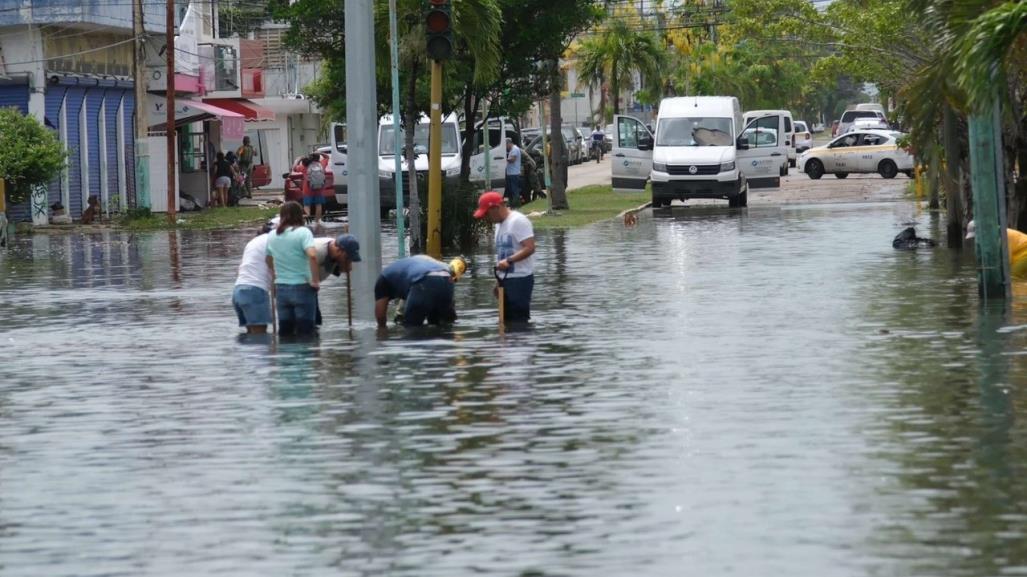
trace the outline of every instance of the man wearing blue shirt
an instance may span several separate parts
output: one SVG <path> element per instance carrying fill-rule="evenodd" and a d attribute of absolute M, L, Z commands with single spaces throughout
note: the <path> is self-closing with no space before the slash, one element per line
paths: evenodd
<path fill-rule="evenodd" d="M 452 323 L 456 320 L 453 285 L 465 271 L 467 265 L 462 258 L 453 259 L 448 265 L 425 255 L 416 255 L 395 261 L 383 270 L 375 285 L 375 315 L 379 327 L 385 327 L 387 323 L 387 312 L 389 300 L 406 299 L 402 322 L 406 326 L 420 326 L 426 321 L 430 324 Z"/>
<path fill-rule="evenodd" d="M 507 156 L 507 164 L 505 174 L 505 187 L 504 194 L 510 207 L 516 208 L 520 206 L 522 186 L 521 184 L 522 174 L 522 152 L 520 148 L 514 144 L 511 138 L 506 138 Z"/>

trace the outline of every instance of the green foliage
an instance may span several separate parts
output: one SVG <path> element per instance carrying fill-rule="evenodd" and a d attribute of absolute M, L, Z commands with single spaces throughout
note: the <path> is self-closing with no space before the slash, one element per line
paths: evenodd
<path fill-rule="evenodd" d="M 473 213 L 477 208 L 477 199 L 483 190 L 473 185 L 464 183 L 456 186 L 445 187 L 442 196 L 442 245 L 444 249 L 463 251 L 473 248 L 481 237 L 488 229 L 488 222 L 473 218 Z M 427 186 L 419 188 L 420 205 L 422 209 L 421 222 L 422 238 L 428 239 L 427 220 Z"/>
<path fill-rule="evenodd" d="M 15 108 L 0 108 L 0 177 L 7 182 L 7 196 L 10 203 L 15 204 L 26 201 L 29 197 L 33 188 L 39 185 L 45 185 L 58 175 L 65 165 L 67 155 L 57 136 L 32 117 L 23 115 Z"/>

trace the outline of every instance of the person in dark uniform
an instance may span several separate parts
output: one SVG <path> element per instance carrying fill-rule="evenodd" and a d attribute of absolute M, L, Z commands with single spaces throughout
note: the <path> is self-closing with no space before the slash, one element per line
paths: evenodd
<path fill-rule="evenodd" d="M 453 285 L 466 270 L 466 262 L 461 258 L 455 258 L 447 264 L 424 255 L 417 255 L 395 261 L 383 270 L 375 285 L 375 314 L 379 327 L 386 327 L 389 300 L 404 299 L 403 326 L 420 326 L 426 321 L 431 324 L 453 323 L 456 319 Z"/>

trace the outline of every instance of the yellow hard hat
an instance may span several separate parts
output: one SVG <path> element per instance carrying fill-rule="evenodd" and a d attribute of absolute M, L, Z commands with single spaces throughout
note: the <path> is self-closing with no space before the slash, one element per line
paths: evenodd
<path fill-rule="evenodd" d="M 454 279 L 455 280 L 459 280 L 466 270 L 467 266 L 466 261 L 461 257 L 457 257 L 448 262 L 449 270 Z"/>

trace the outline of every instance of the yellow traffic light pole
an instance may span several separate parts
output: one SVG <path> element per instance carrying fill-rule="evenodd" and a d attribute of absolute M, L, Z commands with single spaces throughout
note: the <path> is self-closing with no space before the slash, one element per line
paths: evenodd
<path fill-rule="evenodd" d="M 441 155 L 441 111 L 442 89 L 442 63 L 437 60 L 432 60 L 431 77 L 431 107 L 429 141 L 429 163 L 428 210 L 427 221 L 428 227 L 427 250 L 428 255 L 437 259 L 441 259 L 441 214 L 442 192 Z"/>

